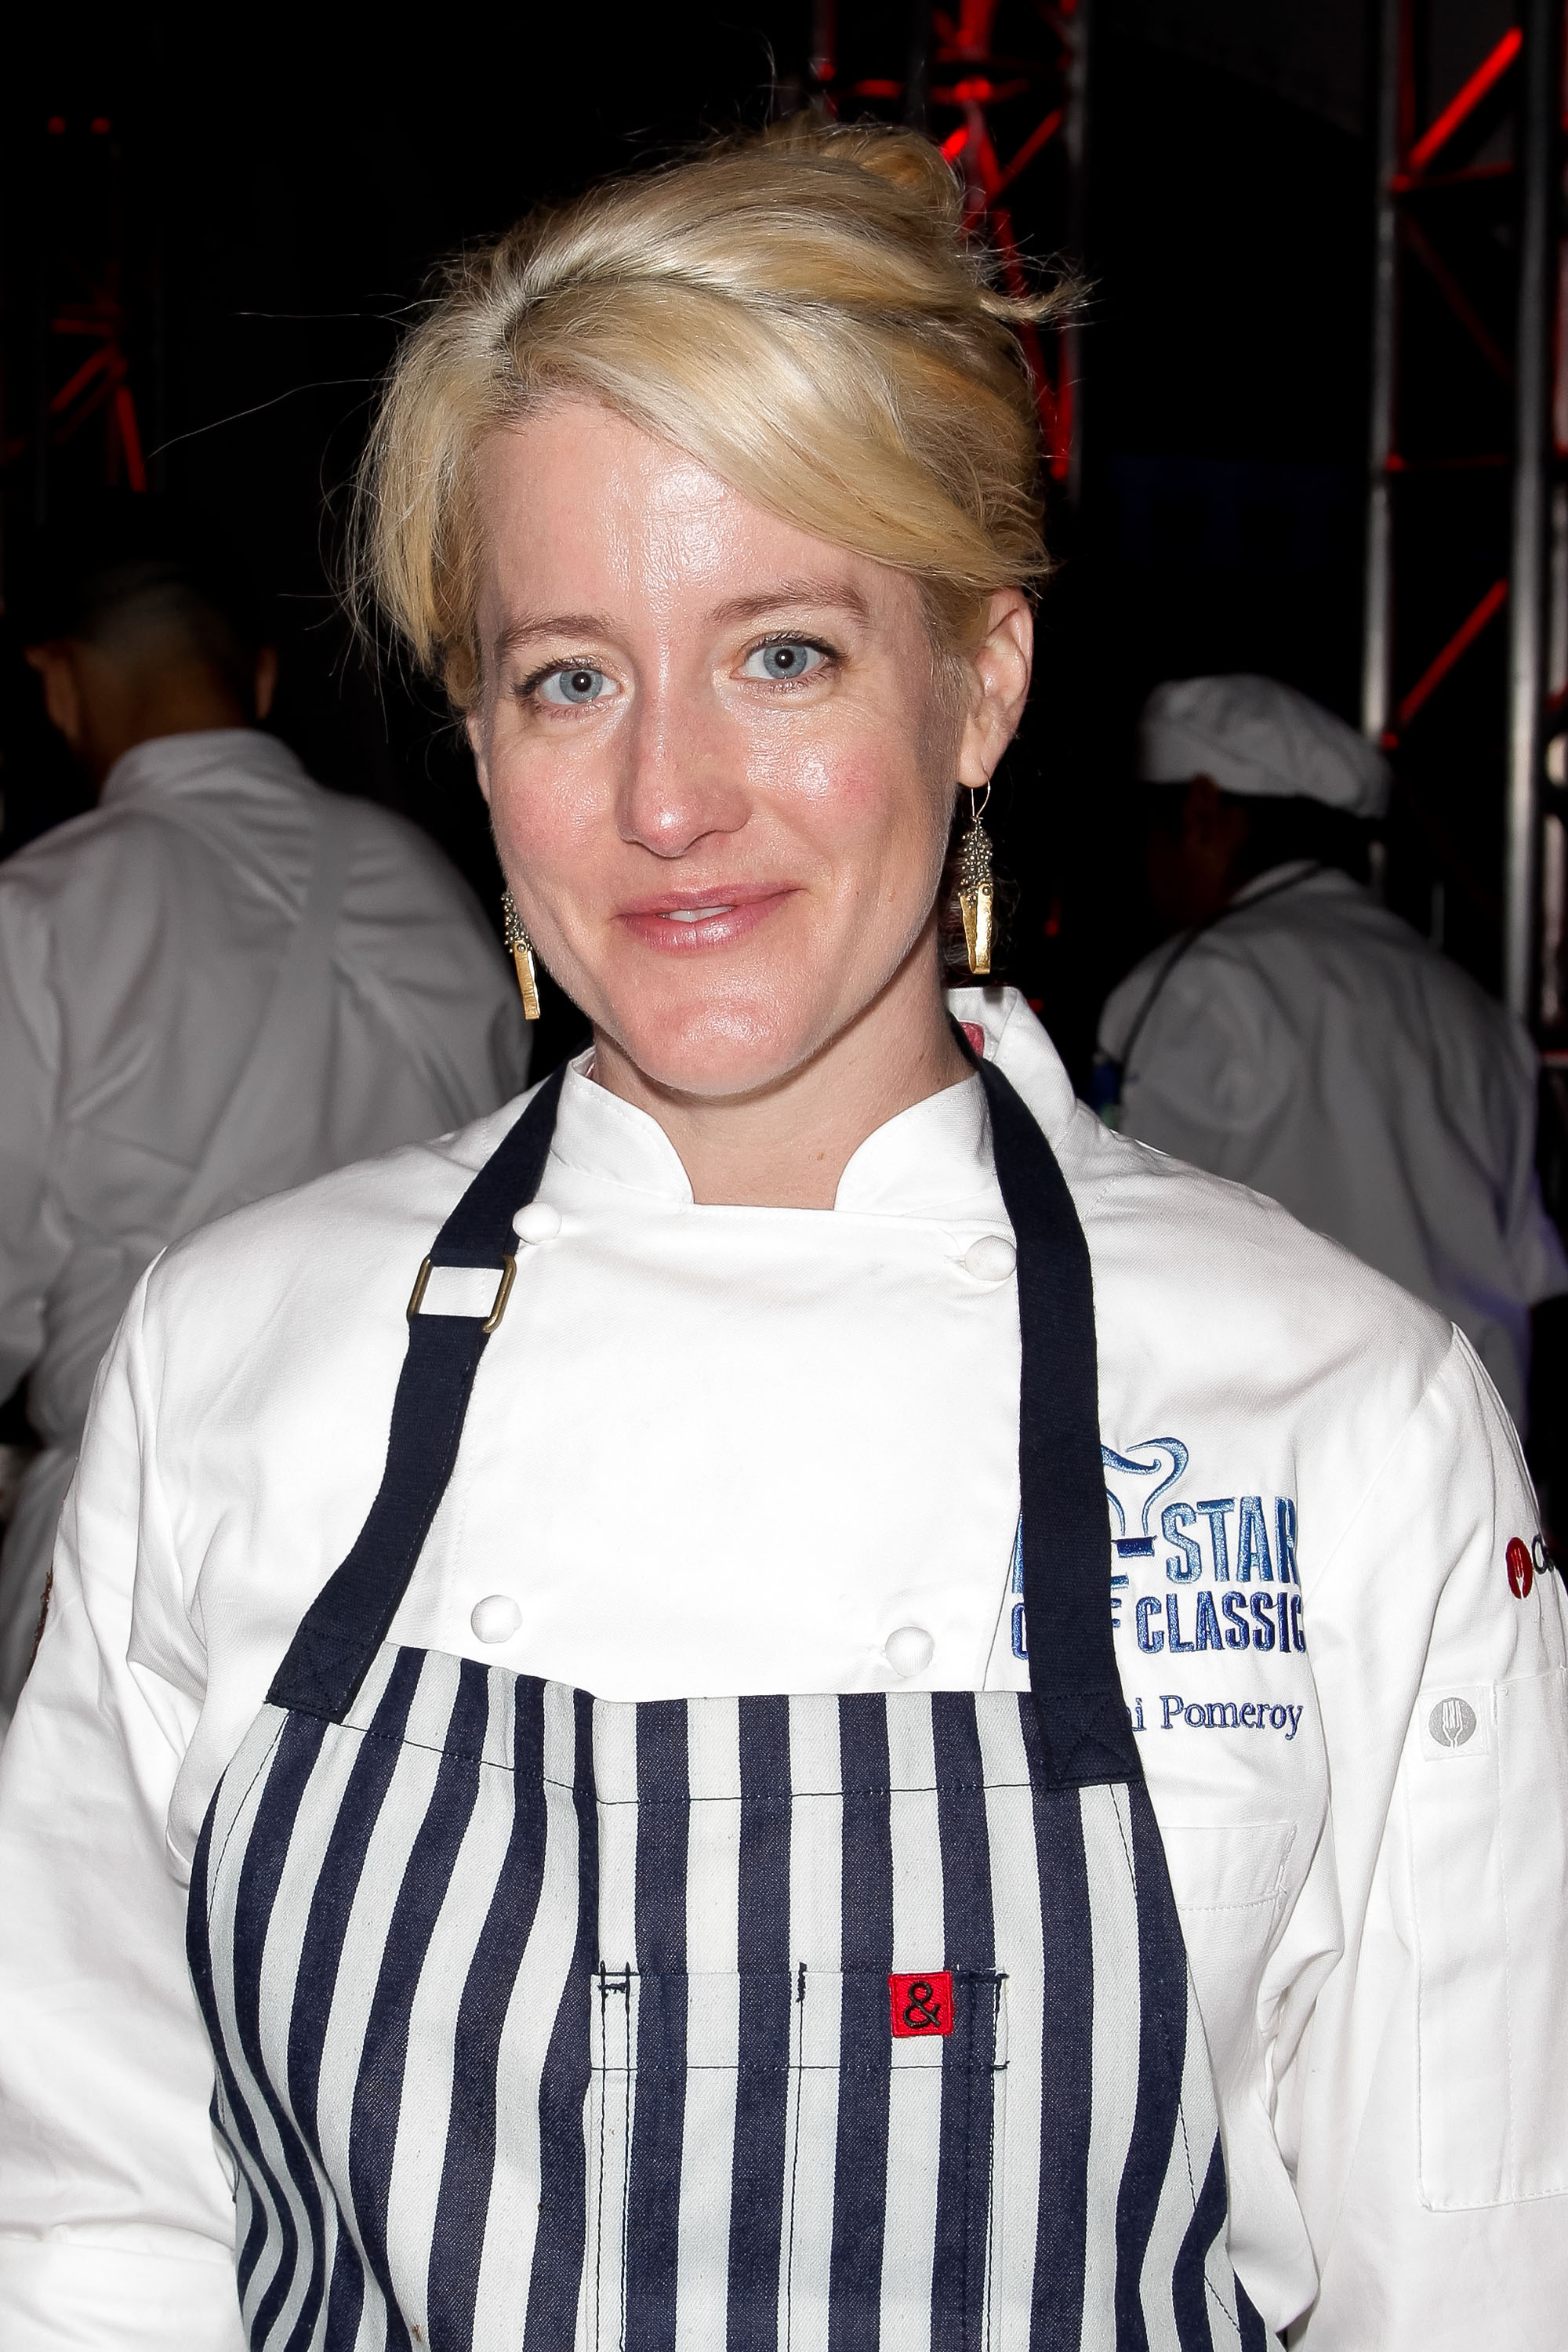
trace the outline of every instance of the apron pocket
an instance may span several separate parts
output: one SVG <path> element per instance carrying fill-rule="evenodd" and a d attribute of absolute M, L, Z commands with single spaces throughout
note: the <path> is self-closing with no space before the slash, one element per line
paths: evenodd
<path fill-rule="evenodd" d="M 1005 1980 L 994 1973 L 952 1970 L 922 1999 L 900 1996 L 916 2023 L 895 2035 L 893 1994 L 885 1972 L 831 1972 L 798 1965 L 794 1970 L 684 1976 L 603 1969 L 594 1980 L 582 2352 L 671 2339 L 675 2315 L 703 2342 L 761 2336 L 794 2352 L 826 2347 L 829 2313 L 857 2338 L 981 2352 L 987 2326 L 1005 2068 Z"/>

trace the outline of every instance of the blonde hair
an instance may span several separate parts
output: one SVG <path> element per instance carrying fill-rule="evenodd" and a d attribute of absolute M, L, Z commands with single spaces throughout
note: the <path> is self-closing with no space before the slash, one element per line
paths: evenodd
<path fill-rule="evenodd" d="M 565 209 L 536 212 L 490 247 L 458 258 L 394 364 L 358 479 L 350 593 L 362 617 L 376 604 L 422 667 L 438 671 L 459 709 L 475 699 L 481 672 L 475 617 L 484 546 L 473 457 L 486 436 L 561 396 L 592 399 L 695 457 L 745 497 L 817 537 L 904 571 L 921 583 L 939 643 L 950 649 L 968 636 L 990 592 L 1044 576 L 1036 416 L 1016 327 L 1059 310 L 1069 289 L 1016 298 L 996 291 L 963 231 L 961 186 L 934 147 L 912 133 L 877 128 L 795 124 L 720 145 L 672 166 L 602 184 Z"/>

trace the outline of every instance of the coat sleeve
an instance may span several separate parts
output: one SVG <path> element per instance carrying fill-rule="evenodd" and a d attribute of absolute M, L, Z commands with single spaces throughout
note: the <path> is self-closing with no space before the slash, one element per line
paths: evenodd
<path fill-rule="evenodd" d="M 1568 1652 L 1562 1580 L 1543 1562 L 1536 1507 L 1510 1422 L 1468 1342 L 1459 1335 L 1304 1598 L 1333 1792 L 1334 1855 L 1346 1940 L 1279 2089 L 1279 2121 L 1319 2261 L 1321 2293 L 1288 2339 L 1317 2352 L 1468 2352 L 1479 2344 L 1544 2346 L 1560 2340 L 1568 2282 Z"/>
<path fill-rule="evenodd" d="M 68 1236 L 51 1208 L 48 1179 L 54 1163 L 58 1087 L 58 1034 L 48 987 L 47 932 L 20 886 L 0 881 L 0 1398 L 8 1395 L 36 1360 L 43 1342 L 45 1297 L 67 1251 Z"/>
<path fill-rule="evenodd" d="M 1252 1183 L 1283 1105 L 1300 1083 L 1300 1045 L 1278 1017 L 1278 1006 L 1246 958 L 1227 951 L 1223 941 L 1205 940 L 1175 964 L 1160 986 L 1149 1019 L 1127 1055 L 1127 1040 L 1170 953 L 1151 961 L 1123 982 L 1103 1008 L 1100 1034 L 1101 1050 L 1127 1058 L 1122 1078 L 1123 1131 L 1171 1155 L 1240 1181 Z"/>
<path fill-rule="evenodd" d="M 61 1519 L 47 1634 L 0 1759 L 0 2294 L 5 2352 L 238 2352 L 243 2341 L 234 2281 L 234 2198 L 208 2123 L 214 2069 L 185 1966 L 184 1892 L 166 1855 L 165 1827 L 171 1792 L 196 1706 L 127 1661 L 133 1588 L 138 1577 L 178 1582 L 152 1470 L 152 1415 L 138 1351 L 143 1284 L 100 1373 L 79 1467 Z"/>
<path fill-rule="evenodd" d="M 1513 1149 L 1504 1177 L 1499 1206 L 1502 1244 L 1514 1273 L 1519 1297 L 1531 1307 L 1568 1291 L 1568 1261 L 1562 1237 L 1544 1207 L 1537 1169 L 1538 1114 L 1540 1062 L 1533 1044 L 1520 1024 L 1510 1020 L 1514 1045 L 1515 1116 L 1511 1123 Z"/>

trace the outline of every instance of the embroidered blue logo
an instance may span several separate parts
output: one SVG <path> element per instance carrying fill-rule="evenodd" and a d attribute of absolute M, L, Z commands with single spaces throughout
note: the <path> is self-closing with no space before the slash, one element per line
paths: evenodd
<path fill-rule="evenodd" d="M 1123 1605 L 1133 1609 L 1130 1625 L 1141 1653 L 1305 1651 L 1299 1571 L 1297 1506 L 1289 1495 L 1230 1494 L 1162 1504 L 1162 1497 L 1185 1475 L 1191 1456 L 1185 1442 L 1165 1435 L 1138 1441 L 1122 1453 L 1101 1444 L 1113 1551 L 1110 1606 L 1113 1631 L 1121 1631 Z M 1022 1520 L 1016 1529 L 1010 1577 L 1010 1647 L 1016 1660 L 1027 1661 Z M 1199 1590 L 1148 1592 L 1123 1602 L 1132 1578 L 1126 1562 L 1154 1561 L 1163 1538 L 1164 1579 L 1169 1586 Z M 1215 1592 L 1207 1587 L 1276 1585 L 1298 1588 L 1289 1592 Z"/>
<path fill-rule="evenodd" d="M 1152 1557 L 1156 1540 L 1150 1529 L 1150 1516 L 1158 1498 L 1184 1475 L 1189 1457 L 1187 1446 L 1173 1437 L 1160 1437 L 1139 1442 L 1125 1456 L 1101 1444 L 1102 1464 L 1113 1475 L 1105 1484 L 1114 1524 L 1113 1542 L 1118 1557 Z M 1137 1532 L 1129 1533 L 1129 1512 L 1139 1506 Z M 1152 1486 L 1129 1483 L 1152 1480 L 1163 1468 L 1165 1474 Z"/>

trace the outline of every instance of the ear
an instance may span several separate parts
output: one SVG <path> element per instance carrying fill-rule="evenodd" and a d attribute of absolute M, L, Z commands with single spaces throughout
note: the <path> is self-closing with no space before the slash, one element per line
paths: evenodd
<path fill-rule="evenodd" d="M 71 649 L 68 642 L 58 641 L 26 648 L 26 662 L 41 677 L 47 716 L 73 751 L 80 749 L 84 734 L 82 698 Z"/>
<path fill-rule="evenodd" d="M 258 723 L 266 719 L 273 704 L 279 676 L 279 656 L 275 647 L 267 646 L 260 649 L 257 655 L 254 676 L 254 702 L 255 717 Z"/>
<path fill-rule="evenodd" d="M 1189 787 L 1184 822 L 1190 838 L 1217 847 L 1228 857 L 1242 846 L 1251 832 L 1251 819 L 1246 799 L 1226 799 L 1216 782 L 1205 773 L 1194 776 Z"/>
<path fill-rule="evenodd" d="M 957 782 L 972 789 L 979 789 L 990 781 L 1019 724 L 1027 698 L 1032 672 L 1033 615 L 1026 597 L 1016 589 L 997 590 L 990 598 L 983 637 L 966 659 L 973 675 L 972 694 L 958 750 Z"/>
<path fill-rule="evenodd" d="M 1250 835 L 1251 823 L 1245 802 L 1225 800 L 1215 781 L 1205 774 L 1198 774 L 1190 782 L 1184 809 L 1183 842 L 1189 856 L 1200 861 L 1205 869 L 1229 889 L 1237 859 Z"/>
<path fill-rule="evenodd" d="M 1204 772 L 1194 776 L 1188 784 L 1183 806 L 1182 827 L 1184 837 L 1194 845 L 1209 846 L 1220 827 L 1223 812 L 1218 786 L 1213 778 Z"/>
<path fill-rule="evenodd" d="M 482 723 L 482 708 L 477 701 L 464 716 L 464 725 L 474 758 L 479 791 L 488 807 L 491 804 L 491 792 L 488 763 L 488 746 Z"/>

